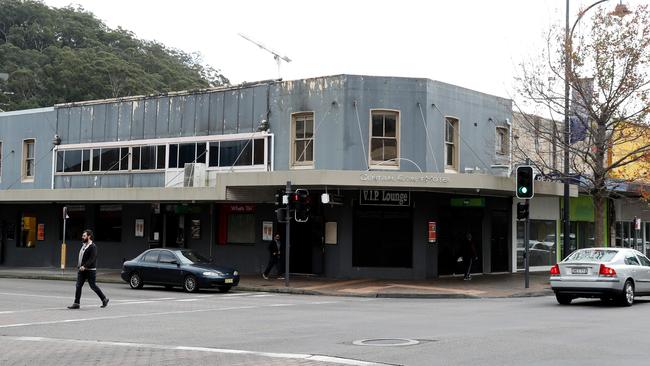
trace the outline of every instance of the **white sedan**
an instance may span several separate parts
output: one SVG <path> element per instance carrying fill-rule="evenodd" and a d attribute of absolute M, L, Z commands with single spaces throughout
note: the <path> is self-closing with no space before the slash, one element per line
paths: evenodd
<path fill-rule="evenodd" d="M 633 304 L 635 296 L 650 295 L 650 260 L 640 252 L 630 248 L 602 248 L 586 248 L 575 251 L 565 259 L 551 268 L 550 275 L 550 283 L 558 302 L 563 305 L 569 305 L 574 298 L 599 298 L 605 301 L 615 300 L 622 305 L 629 306 Z"/>

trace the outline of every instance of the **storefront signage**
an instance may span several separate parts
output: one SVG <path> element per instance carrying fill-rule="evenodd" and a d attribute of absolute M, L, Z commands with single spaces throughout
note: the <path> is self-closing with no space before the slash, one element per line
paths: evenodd
<path fill-rule="evenodd" d="M 364 182 L 387 182 L 410 183 L 416 183 L 435 184 L 442 183 L 444 184 L 449 183 L 449 177 L 429 175 L 417 176 L 410 176 L 399 174 L 376 174 L 364 173 L 360 175 L 360 180 Z"/>
<path fill-rule="evenodd" d="M 191 219 L 191 225 L 190 230 L 192 240 L 193 239 L 200 239 L 201 237 L 201 224 L 200 220 L 193 219 L 192 221 Z"/>
<path fill-rule="evenodd" d="M 37 239 L 38 241 L 42 241 L 45 240 L 45 224 L 38 224 L 37 229 Z"/>
<path fill-rule="evenodd" d="M 451 207 L 485 207 L 485 198 L 477 197 L 473 197 L 475 198 L 452 198 L 451 201 Z"/>
<path fill-rule="evenodd" d="M 428 222 L 428 242 L 431 243 L 436 243 L 437 241 L 437 225 L 435 221 L 432 221 Z"/>
<path fill-rule="evenodd" d="M 360 205 L 390 206 L 397 206 L 410 207 L 410 192 L 406 191 L 370 190 L 360 190 Z"/>
<path fill-rule="evenodd" d="M 273 239 L 273 222 L 271 221 L 263 221 L 262 230 L 262 240 L 265 241 L 272 241 Z"/>
<path fill-rule="evenodd" d="M 227 206 L 229 212 L 250 213 L 255 212 L 255 205 L 253 204 L 231 204 Z"/>

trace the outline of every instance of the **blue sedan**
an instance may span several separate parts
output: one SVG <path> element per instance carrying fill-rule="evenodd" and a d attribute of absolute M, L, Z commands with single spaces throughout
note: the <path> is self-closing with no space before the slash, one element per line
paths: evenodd
<path fill-rule="evenodd" d="M 237 286 L 239 282 L 239 272 L 231 268 L 221 267 L 214 264 L 208 259 L 194 251 L 186 249 L 151 249 L 144 252 L 132 260 L 124 262 L 121 274 L 122 279 L 135 289 L 142 288 L 144 284 L 163 285 L 168 288 L 176 286 L 182 286 L 186 292 L 196 292 L 200 288 L 208 288 L 215 287 L 221 292 L 228 292 L 233 286 Z"/>

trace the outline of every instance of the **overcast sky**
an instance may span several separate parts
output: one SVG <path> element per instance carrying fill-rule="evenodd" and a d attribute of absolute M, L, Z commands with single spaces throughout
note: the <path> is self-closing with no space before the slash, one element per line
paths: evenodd
<path fill-rule="evenodd" d="M 565 0 L 503 0 L 485 1 L 477 0 L 425 1 L 397 0 L 390 1 L 294 0 L 239 0 L 235 1 L 161 0 L 156 1 L 112 0 L 45 0 L 46 4 L 58 7 L 76 3 L 92 12 L 112 28 L 119 26 L 132 31 L 140 38 L 154 40 L 188 52 L 200 51 L 205 62 L 217 68 L 234 83 L 278 78 L 278 71 L 273 56 L 237 35 L 241 33 L 290 59 L 291 63 L 282 63 L 281 76 L 285 80 L 345 73 L 392 76 L 425 77 L 508 98 L 514 98 L 514 78 L 519 63 L 538 54 L 538 48 L 544 46 L 544 36 L 551 25 L 564 23 Z M 589 6 L 593 1 L 571 0 L 571 21 L 575 20 L 579 8 Z M 627 4 L 633 6 L 650 0 L 627 0 Z M 611 0 L 603 5 L 613 9 L 618 0 Z"/>

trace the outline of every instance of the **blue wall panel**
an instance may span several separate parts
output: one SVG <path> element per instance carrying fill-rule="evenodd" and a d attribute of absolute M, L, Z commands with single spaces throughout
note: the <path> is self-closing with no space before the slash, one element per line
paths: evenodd
<path fill-rule="evenodd" d="M 170 136 L 169 130 L 170 116 L 170 101 L 168 97 L 161 97 L 158 101 L 157 109 L 156 130 L 156 136 L 162 138 Z"/>
<path fill-rule="evenodd" d="M 195 124 L 196 102 L 196 95 L 189 95 L 185 97 L 185 102 L 183 106 L 182 119 L 182 136 L 194 136 L 195 132 Z"/>
<path fill-rule="evenodd" d="M 105 128 L 106 130 L 106 122 L 107 106 L 108 105 L 104 104 L 93 106 L 94 107 L 92 126 L 92 142 L 96 142 L 105 141 L 106 139 Z"/>
<path fill-rule="evenodd" d="M 238 117 L 239 95 L 239 91 L 229 91 L 224 93 L 224 134 L 233 134 L 238 132 Z"/>
<path fill-rule="evenodd" d="M 157 109 L 158 111 L 158 99 L 156 98 L 154 99 L 148 99 L 144 101 L 144 133 L 143 137 L 146 139 L 156 138 Z"/>
<path fill-rule="evenodd" d="M 140 139 L 144 139 L 144 130 L 145 106 L 145 100 L 140 100 L 138 101 L 133 101 L 132 106 L 132 113 L 131 136 L 132 140 Z"/>
<path fill-rule="evenodd" d="M 210 93 L 210 106 L 209 129 L 209 134 L 216 135 L 223 134 L 224 128 L 224 122 L 223 118 L 224 114 L 224 92 L 218 92 L 214 93 Z"/>
<path fill-rule="evenodd" d="M 183 107 L 185 103 L 184 98 L 186 97 L 180 96 L 169 97 L 170 108 L 169 125 L 169 137 L 177 137 L 182 136 L 183 112 Z"/>
<path fill-rule="evenodd" d="M 112 103 L 107 105 L 106 116 L 106 127 L 105 131 L 106 131 L 105 141 L 117 141 L 118 133 L 118 103 Z"/>
<path fill-rule="evenodd" d="M 253 132 L 256 127 L 256 123 L 253 118 L 254 92 L 253 88 L 248 88 L 240 90 L 240 100 L 238 108 L 238 133 Z"/>
<path fill-rule="evenodd" d="M 195 94 L 196 99 L 195 128 L 195 135 L 208 135 L 209 131 L 209 121 L 210 105 L 209 100 L 210 94 Z"/>
<path fill-rule="evenodd" d="M 84 142 L 86 143 L 92 141 L 92 134 L 93 122 L 94 106 L 83 106 L 81 112 L 81 123 L 80 138 L 80 142 Z"/>
<path fill-rule="evenodd" d="M 132 109 L 132 102 L 120 102 L 119 105 L 118 136 L 118 140 L 122 141 L 130 139 L 131 131 L 133 110 Z"/>
<path fill-rule="evenodd" d="M 69 123 L 68 140 L 67 138 L 68 143 L 79 143 L 81 134 L 81 107 L 75 107 L 70 110 Z"/>

